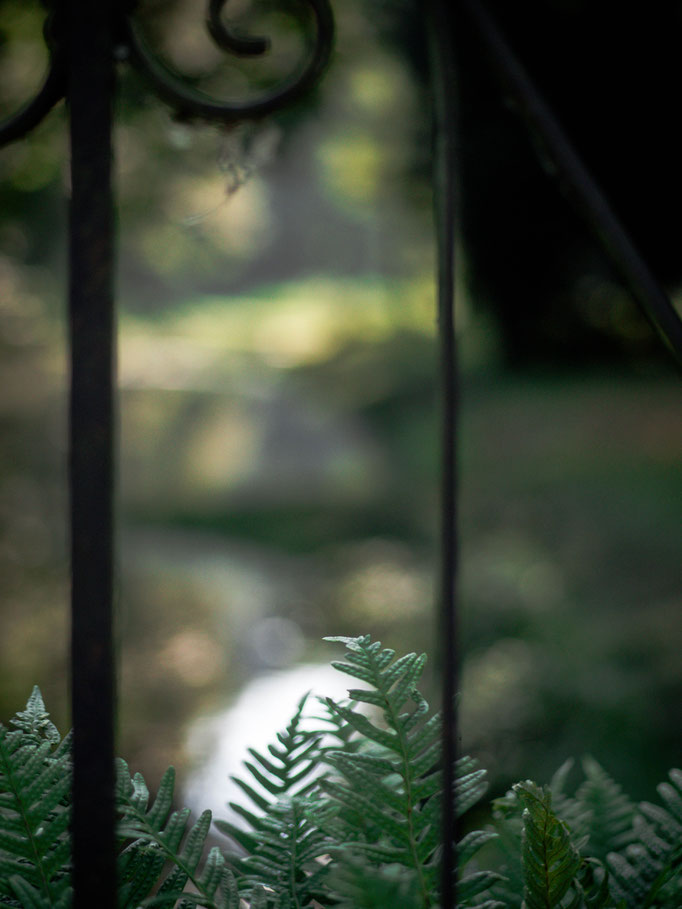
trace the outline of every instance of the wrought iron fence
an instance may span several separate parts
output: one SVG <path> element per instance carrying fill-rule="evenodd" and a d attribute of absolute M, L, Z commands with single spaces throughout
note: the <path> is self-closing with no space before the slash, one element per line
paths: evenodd
<path fill-rule="evenodd" d="M 155 58 L 136 23 L 131 0 L 53 0 L 49 3 L 44 35 L 51 55 L 47 74 L 36 96 L 11 118 L 0 123 L 0 146 L 18 140 L 31 131 L 62 97 L 67 101 L 70 127 L 71 173 L 69 248 L 70 427 L 69 450 L 71 569 L 71 694 L 73 731 L 73 878 L 76 909 L 112 909 L 116 905 L 113 776 L 115 669 L 113 641 L 113 498 L 116 442 L 115 309 L 112 277 L 115 253 L 114 200 L 111 181 L 112 107 L 118 61 L 129 60 L 181 119 L 228 123 L 260 118 L 299 100 L 321 77 L 333 50 L 334 24 L 329 0 L 306 0 L 315 21 L 315 44 L 302 71 L 253 101 L 233 103 L 219 102 L 186 84 Z M 457 544 L 456 448 L 457 374 L 454 335 L 454 242 L 456 203 L 456 118 L 453 37 L 457 17 L 464 15 L 472 22 L 507 90 L 513 94 L 530 128 L 538 135 L 586 217 L 597 232 L 631 290 L 678 359 L 682 362 L 682 322 L 638 253 L 551 112 L 527 76 L 492 17 L 479 0 L 430 0 L 427 11 L 433 94 L 435 218 L 438 243 L 438 305 L 441 366 L 441 548 L 438 617 L 441 647 L 444 791 L 442 829 L 442 909 L 456 906 L 455 848 L 457 833 L 453 799 L 457 720 L 455 702 L 458 660 L 456 608 Z M 215 43 L 227 53 L 245 56 L 260 55 L 268 50 L 268 39 L 235 34 L 225 24 L 222 12 L 227 0 L 208 0 L 206 25 Z"/>

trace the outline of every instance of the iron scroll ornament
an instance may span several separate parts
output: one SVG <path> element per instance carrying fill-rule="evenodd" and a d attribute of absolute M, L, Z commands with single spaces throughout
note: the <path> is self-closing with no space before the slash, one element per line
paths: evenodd
<path fill-rule="evenodd" d="M 305 0 L 315 19 L 315 43 L 303 69 L 261 95 L 247 101 L 219 101 L 187 84 L 152 53 L 133 17 L 128 18 L 127 44 L 130 50 L 131 62 L 151 83 L 160 97 L 173 108 L 179 118 L 229 123 L 266 116 L 293 103 L 308 92 L 320 78 L 331 56 L 334 36 L 334 20 L 329 0 Z M 269 50 L 270 44 L 267 38 L 237 35 L 224 24 L 220 14 L 229 0 L 209 0 L 206 26 L 214 42 L 225 51 L 238 56 L 261 56 Z"/>
<path fill-rule="evenodd" d="M 153 87 L 160 98 L 173 108 L 179 119 L 230 123 L 266 116 L 293 103 L 310 91 L 322 75 L 330 59 L 334 40 L 334 19 L 329 0 L 302 0 L 312 13 L 315 27 L 314 44 L 302 69 L 260 95 L 243 102 L 218 100 L 188 84 L 153 54 L 133 14 L 134 8 L 128 7 L 115 27 L 117 59 L 128 59 Z M 66 64 L 65 43 L 60 35 L 61 13 L 64 4 L 51 0 L 43 35 L 50 54 L 47 73 L 37 94 L 14 114 L 0 122 L 0 147 L 22 138 L 32 130 L 66 94 Z M 223 21 L 221 13 L 229 0 L 208 0 L 206 27 L 214 42 L 222 49 L 237 56 L 259 56 L 268 52 L 271 44 L 267 38 L 236 34 Z"/>
<path fill-rule="evenodd" d="M 0 121 L 0 147 L 22 138 L 38 125 L 56 104 L 65 96 L 67 79 L 65 54 L 62 42 L 57 38 L 57 18 L 54 11 L 50 11 L 47 16 L 43 30 L 43 36 L 49 51 L 48 69 L 41 86 L 33 98 L 26 103 L 14 114 Z"/>

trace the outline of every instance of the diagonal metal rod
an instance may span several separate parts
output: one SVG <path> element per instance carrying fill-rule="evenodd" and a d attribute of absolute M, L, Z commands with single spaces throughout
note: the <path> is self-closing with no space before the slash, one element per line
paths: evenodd
<path fill-rule="evenodd" d="M 453 56 L 453 9 L 449 0 L 431 0 L 429 44 L 433 98 L 433 201 L 437 243 L 438 326 L 440 353 L 441 460 L 439 620 L 438 624 L 441 683 L 443 788 L 441 828 L 441 909 L 453 909 L 457 904 L 456 846 L 458 835 L 455 799 L 455 763 L 457 756 L 457 735 L 458 639 L 456 586 L 458 565 L 456 452 L 458 396 L 456 351 L 454 327 L 454 280 L 456 193 L 456 143 L 455 76 Z"/>
<path fill-rule="evenodd" d="M 565 183 L 582 214 L 596 233 L 631 292 L 653 325 L 670 347 L 679 362 L 682 366 L 682 320 L 620 222 L 603 192 L 578 155 L 560 124 L 513 52 L 493 18 L 480 0 L 460 0 L 488 50 L 506 89 L 513 95 L 525 120 L 532 131 L 541 138 L 545 149 L 556 168 L 558 177 Z"/>
<path fill-rule="evenodd" d="M 111 184 L 111 130 L 114 78 L 112 42 L 114 0 L 67 0 L 66 21 L 71 159 L 70 247 L 69 254 L 70 410 L 69 464 L 71 528 L 71 695 L 73 728 L 73 816 L 72 821 L 74 909 L 113 909 L 117 905 L 114 822 L 114 663 L 112 639 L 114 416 L 113 202 Z"/>

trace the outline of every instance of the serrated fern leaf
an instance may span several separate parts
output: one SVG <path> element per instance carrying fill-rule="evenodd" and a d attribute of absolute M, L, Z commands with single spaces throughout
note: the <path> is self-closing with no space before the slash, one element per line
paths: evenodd
<path fill-rule="evenodd" d="M 524 805 L 523 817 L 522 852 L 524 879 L 524 905 L 529 909 L 556 909 L 573 884 L 581 862 L 579 853 L 572 841 L 566 825 L 557 818 L 551 808 L 551 791 L 542 789 L 529 780 L 512 787 Z"/>
<path fill-rule="evenodd" d="M 620 787 L 593 758 L 584 757 L 582 765 L 586 778 L 576 793 L 576 801 L 582 812 L 580 823 L 575 832 L 585 833 L 589 839 L 583 852 L 603 861 L 609 852 L 618 851 L 628 844 L 633 839 L 633 820 L 635 812 L 635 806 L 625 795 Z"/>
<path fill-rule="evenodd" d="M 332 662 L 333 666 L 369 685 L 369 689 L 349 689 L 349 696 L 353 701 L 367 703 L 378 710 L 379 716 L 365 714 L 352 707 L 327 699 L 328 706 L 342 721 L 354 730 L 362 745 L 351 752 L 346 749 L 327 752 L 326 759 L 336 773 L 320 781 L 320 788 L 341 808 L 334 821 L 344 834 L 340 849 L 351 855 L 362 856 L 378 864 L 389 862 L 401 865 L 416 880 L 417 906 L 430 907 L 438 902 L 438 869 L 436 853 L 440 844 L 440 828 L 442 801 L 442 775 L 440 769 L 440 719 L 438 714 L 428 717 L 428 704 L 417 687 L 425 662 L 425 656 L 411 653 L 396 659 L 394 651 L 364 636 L 355 638 L 327 638 L 346 645 L 344 660 Z M 485 790 L 484 775 L 470 759 L 462 759 L 456 767 L 456 798 L 460 813 L 478 800 Z M 473 881 L 469 885 L 473 896 L 476 889 Z"/>
<path fill-rule="evenodd" d="M 55 725 L 51 722 L 48 712 L 45 707 L 41 692 L 38 686 L 34 686 L 24 711 L 19 711 L 9 723 L 19 731 L 39 745 L 46 741 L 52 745 L 59 745 L 61 737 Z"/>
<path fill-rule="evenodd" d="M 612 893 L 627 907 L 654 906 L 669 909 L 679 909 L 682 890 L 682 774 L 680 770 L 672 769 L 669 774 L 670 782 L 659 785 L 658 791 L 664 803 L 663 807 L 644 802 L 639 805 L 635 814 L 633 826 L 633 842 L 620 853 L 613 852 L 608 855 L 606 862 L 610 872 Z"/>
<path fill-rule="evenodd" d="M 352 854 L 343 854 L 338 861 L 331 877 L 331 882 L 340 899 L 338 909 L 412 909 L 419 904 L 418 886 L 416 876 L 405 874 L 403 869 L 396 866 L 380 867 L 368 864 Z"/>
<path fill-rule="evenodd" d="M 121 882 L 119 897 L 119 909 L 133 909 L 139 905 L 172 908 L 181 899 L 180 907 L 196 905 L 214 909 L 234 909 L 234 889 L 224 860 L 217 850 L 210 853 L 201 871 L 200 865 L 211 823 L 211 811 L 204 811 L 194 824 L 189 825 L 190 809 L 172 811 L 175 776 L 174 768 L 170 767 L 163 776 L 155 799 L 150 802 L 149 792 L 142 776 L 138 773 L 131 778 L 126 763 L 119 759 L 117 763 L 117 806 L 120 816 L 117 833 L 121 841 L 133 840 L 119 856 L 119 875 Z M 170 872 L 163 878 L 163 868 L 168 861 L 173 865 Z M 154 896 L 146 896 L 161 880 L 161 885 Z M 189 893 L 184 890 L 189 881 L 197 893 Z"/>
<path fill-rule="evenodd" d="M 321 890 L 326 868 L 316 860 L 327 852 L 327 836 L 311 819 L 309 794 L 321 769 L 324 750 L 320 744 L 323 732 L 303 729 L 303 713 L 308 694 L 301 699 L 287 729 L 277 735 L 277 744 L 269 745 L 267 756 L 249 748 L 250 759 L 244 764 L 252 779 L 248 781 L 236 776 L 231 777 L 256 807 L 254 811 L 234 802 L 229 806 L 246 821 L 251 829 L 246 831 L 228 821 L 216 820 L 216 827 L 243 848 L 247 855 L 230 854 L 230 860 L 238 874 L 239 889 L 252 905 L 264 900 L 295 908 L 310 906 Z"/>
<path fill-rule="evenodd" d="M 506 881 L 495 883 L 491 892 L 493 896 L 504 902 L 505 906 L 517 909 L 521 906 L 524 883 L 521 853 L 521 844 L 523 825 L 521 817 L 522 805 L 516 793 L 510 790 L 503 796 L 492 801 L 493 817 L 493 828 L 497 835 L 495 850 L 499 857 L 497 866 L 504 875 Z"/>
<path fill-rule="evenodd" d="M 166 862 L 166 853 L 154 842 L 146 842 L 138 840 L 130 844 L 118 855 L 117 862 L 118 892 L 118 909 L 136 909 L 155 886 L 160 877 Z"/>
<path fill-rule="evenodd" d="M 316 861 L 327 852 L 327 842 L 322 832 L 311 822 L 307 809 L 309 803 L 305 796 L 293 796 L 272 807 L 268 813 L 258 848 L 240 863 L 240 870 L 243 876 L 240 882 L 246 895 L 251 895 L 259 885 L 264 885 L 279 897 L 280 903 L 287 902 L 297 909 L 310 906 L 321 891 L 327 871 L 326 866 Z"/>
<path fill-rule="evenodd" d="M 68 905 L 72 893 L 69 873 L 70 847 L 68 828 L 69 821 L 70 761 L 68 742 L 61 746 L 59 733 L 49 719 L 39 689 L 35 686 L 26 706 L 11 722 L 17 728 L 10 731 L 0 723 L 0 896 L 14 898 L 22 905 L 60 908 Z"/>
<path fill-rule="evenodd" d="M 604 863 L 597 859 L 589 858 L 583 858 L 575 883 L 576 897 L 579 901 L 577 905 L 586 909 L 603 909 L 613 906 L 609 885 L 609 875 Z"/>

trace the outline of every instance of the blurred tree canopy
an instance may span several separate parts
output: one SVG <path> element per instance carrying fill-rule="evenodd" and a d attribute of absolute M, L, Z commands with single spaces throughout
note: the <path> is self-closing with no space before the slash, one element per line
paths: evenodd
<path fill-rule="evenodd" d="M 127 64 L 121 65 L 115 136 L 119 234 L 121 497 L 125 610 L 122 685 L 127 754 L 147 769 L 176 759 L 184 723 L 253 673 L 249 634 L 275 615 L 293 621 L 311 641 L 331 632 L 365 631 L 428 649 L 438 469 L 428 66 L 422 6 L 414 0 L 333 0 L 339 24 L 335 58 L 319 88 L 295 111 L 228 131 L 176 121 Z M 500 779 L 549 774 L 569 754 L 589 748 L 634 790 L 658 779 L 679 753 L 680 428 L 678 387 L 659 377 L 612 380 L 614 363 L 668 369 L 663 349 L 610 269 L 603 252 L 538 161 L 532 138 L 506 103 L 479 41 L 462 20 L 458 38 L 462 207 L 459 312 L 465 390 L 462 415 L 464 735 Z M 51 704 L 62 703 L 66 630 L 64 260 L 68 157 L 63 110 L 57 109 L 27 138 L 0 154 L 0 593 L 6 620 L 0 646 L 0 715 L 11 715 L 36 680 Z M 509 37 L 658 275 L 674 293 L 679 282 L 679 166 L 673 141 L 679 4 L 650 5 L 638 15 L 611 2 L 499 0 L 494 8 Z M 253 0 L 232 0 L 226 10 L 246 32 L 273 36 L 274 57 L 245 63 L 216 55 L 203 30 L 204 0 L 142 0 L 139 15 L 163 59 L 207 89 L 228 96 L 254 90 L 305 55 L 304 0 Z M 0 0 L 0 117 L 15 109 L 39 84 L 46 60 L 40 0 Z M 574 369 L 575 376 L 515 376 L 499 371 L 498 349 L 508 365 Z M 606 365 L 605 376 L 585 375 L 584 363 Z"/>
<path fill-rule="evenodd" d="M 401 185 L 404 200 L 413 206 L 422 235 L 429 230 L 429 168 L 428 67 L 422 6 L 407 0 L 359 0 L 335 9 L 345 35 L 353 34 L 355 55 L 362 58 L 371 37 L 374 54 L 335 88 L 325 87 L 268 131 L 260 128 L 222 142 L 179 124 L 159 128 L 158 116 L 149 111 L 138 77 L 125 73 L 119 108 L 119 150 L 122 197 L 128 203 L 125 246 L 130 253 L 126 266 L 148 302 L 182 295 L 185 265 L 204 264 L 203 290 L 238 290 L 260 276 L 277 282 L 299 271 L 362 272 L 364 240 L 354 227 L 366 204 L 385 209 L 384 232 L 397 223 L 387 189 Z M 631 358 L 649 361 L 660 357 L 660 345 L 610 266 L 596 240 L 539 164 L 533 138 L 506 102 L 480 41 L 462 15 L 457 34 L 461 147 L 461 227 L 473 308 L 494 314 L 507 364 L 573 364 Z M 525 0 L 519 3 L 490 2 L 514 49 L 551 105 L 658 278 L 675 293 L 681 277 L 679 212 L 682 188 L 675 136 L 678 84 L 677 59 L 682 23 L 679 3 L 653 3 L 644 11 L 605 0 Z M 258 3 L 255 18 L 244 2 L 229 10 L 246 29 L 276 35 L 271 62 L 224 61 L 204 33 L 199 6 L 189 1 L 141 2 L 139 16 L 166 62 L 189 74 L 201 87 L 229 94 L 250 91 L 305 53 L 300 26 L 303 4 Z M 193 180 L 197 215 L 218 205 L 226 187 L 259 160 L 292 143 L 286 123 L 311 111 L 330 122 L 350 105 L 356 106 L 356 130 L 327 143 L 321 159 L 289 158 L 290 178 L 265 208 L 287 212 L 287 230 L 275 228 L 252 187 L 247 213 L 231 212 L 234 230 L 212 232 L 216 221 L 197 222 L 179 242 L 157 225 L 155 238 L 140 236 L 139 220 L 152 206 L 169 209 L 168 198 L 182 197 Z M 61 150 L 53 140 L 41 144 L 39 137 L 5 152 L 0 198 L 0 234 L 5 248 L 17 248 L 28 263 L 51 264 L 55 248 Z M 4 1 L 0 9 L 0 110 L 11 109 L 37 79 L 45 56 L 40 37 L 42 10 L 38 2 Z M 414 237 L 384 255 L 387 269 L 402 272 Z M 226 248 L 229 267 L 211 275 L 207 245 Z M 358 208 L 349 212 L 352 194 L 334 198 L 334 186 L 350 170 Z M 187 179 L 168 177 L 161 162 L 184 157 Z M 339 42 L 334 71 L 348 70 L 348 42 Z M 329 224 L 336 242 L 321 245 L 314 224 Z M 138 165 L 151 154 L 160 162 L 153 176 Z M 368 130 L 368 121 L 383 104 L 383 121 Z"/>

